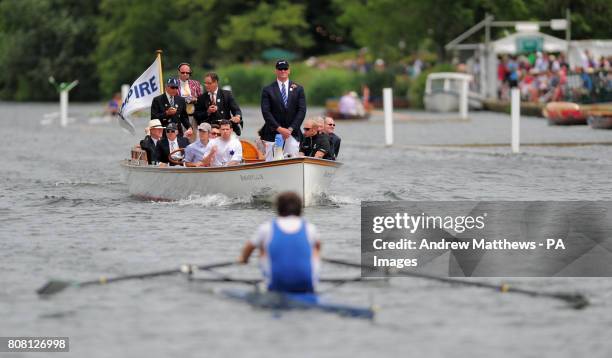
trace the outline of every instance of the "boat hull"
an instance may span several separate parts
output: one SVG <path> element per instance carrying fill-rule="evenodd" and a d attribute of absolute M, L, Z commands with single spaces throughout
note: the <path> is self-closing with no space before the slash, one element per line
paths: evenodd
<path fill-rule="evenodd" d="M 454 112 L 459 110 L 459 94 L 451 91 L 442 92 L 440 91 L 427 94 L 423 97 L 425 109 L 428 111 L 445 113 L 446 112 Z M 470 94 L 468 96 L 468 105 L 470 110 L 479 110 L 483 109 L 482 101 L 474 95 Z"/>
<path fill-rule="evenodd" d="M 246 302 L 255 307 L 276 310 L 292 310 L 296 309 L 309 310 L 317 310 L 325 312 L 333 313 L 348 317 L 368 319 L 373 319 L 375 315 L 374 310 L 370 307 L 362 307 L 344 304 L 329 302 L 321 298 L 318 294 L 312 293 L 290 293 L 250 291 L 235 289 L 226 289 L 219 292 L 229 298 Z"/>
<path fill-rule="evenodd" d="M 608 114 L 610 115 L 593 115 L 588 117 L 588 124 L 589 124 L 591 128 L 598 129 L 612 129 L 612 113 Z"/>
<path fill-rule="evenodd" d="M 277 192 L 292 191 L 301 195 L 304 200 L 304 206 L 316 205 L 321 195 L 327 191 L 341 163 L 327 160 L 311 158 L 292 158 L 275 161 L 247 164 L 230 167 L 208 168 L 162 167 L 143 165 L 138 161 L 126 160 L 121 162 L 130 195 L 150 200 L 177 200 L 186 199 L 193 196 L 202 196 L 212 194 L 222 194 L 234 198 L 247 198 L 254 197 L 269 201 Z"/>
<path fill-rule="evenodd" d="M 544 117 L 548 119 L 549 124 L 554 125 L 583 125 L 587 124 L 587 114 L 579 104 L 568 102 L 549 102 L 543 110 Z"/>

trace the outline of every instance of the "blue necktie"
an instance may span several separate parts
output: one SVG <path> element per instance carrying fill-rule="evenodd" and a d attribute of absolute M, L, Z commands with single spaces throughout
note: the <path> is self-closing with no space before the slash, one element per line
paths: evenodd
<path fill-rule="evenodd" d="M 281 90 L 281 94 L 285 109 L 286 107 L 287 109 L 287 97 L 286 88 L 284 83 L 282 83 Z"/>

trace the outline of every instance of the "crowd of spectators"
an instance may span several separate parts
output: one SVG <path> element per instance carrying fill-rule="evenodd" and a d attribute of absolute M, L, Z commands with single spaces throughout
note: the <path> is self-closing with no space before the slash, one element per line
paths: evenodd
<path fill-rule="evenodd" d="M 567 101 L 586 102 L 609 100 L 612 93 L 612 57 L 601 57 L 597 59 L 587 50 L 583 54 L 581 63 L 571 68 L 564 53 L 555 54 L 538 52 L 525 55 L 500 57 L 497 72 L 497 78 L 499 82 L 498 97 L 502 100 L 508 100 L 510 88 L 515 87 L 520 89 L 522 100 L 533 102 Z"/>

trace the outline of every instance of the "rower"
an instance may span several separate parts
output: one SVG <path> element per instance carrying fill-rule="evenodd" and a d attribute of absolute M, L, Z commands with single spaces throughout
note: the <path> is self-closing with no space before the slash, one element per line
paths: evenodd
<path fill-rule="evenodd" d="M 248 263 L 249 257 L 256 248 L 260 250 L 260 265 L 269 291 L 300 293 L 313 292 L 318 281 L 320 250 L 320 244 L 315 226 L 309 223 L 302 216 L 302 200 L 296 193 L 290 192 L 280 193 L 276 200 L 277 218 L 263 224 L 259 227 L 254 237 L 246 243 L 238 260 L 242 264 Z"/>

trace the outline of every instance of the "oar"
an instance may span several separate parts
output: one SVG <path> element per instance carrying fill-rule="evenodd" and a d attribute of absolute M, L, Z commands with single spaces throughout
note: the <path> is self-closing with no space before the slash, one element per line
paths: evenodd
<path fill-rule="evenodd" d="M 140 279 L 177 274 L 183 272 L 191 272 L 195 269 L 204 270 L 209 270 L 215 268 L 225 267 L 237 264 L 237 261 L 227 261 L 213 264 L 196 266 L 194 265 L 182 265 L 178 268 L 146 273 L 126 275 L 108 278 L 104 276 L 94 280 L 79 282 L 56 280 L 51 280 L 36 291 L 40 295 L 49 295 L 57 293 L 68 287 L 83 287 L 93 285 L 101 285 L 113 282 L 135 279 Z"/>
<path fill-rule="evenodd" d="M 545 297 L 559 299 L 564 301 L 571 305 L 573 309 L 581 309 L 589 305 L 588 299 L 583 295 L 579 293 L 547 292 L 512 287 L 507 284 L 493 284 L 485 282 L 456 279 L 415 272 L 404 270 L 398 270 L 397 272 L 404 276 L 420 278 L 432 280 L 440 282 L 476 287 L 487 288 L 506 293 L 514 293 L 537 297 Z M 342 260 L 322 258 L 324 262 L 356 268 L 361 268 L 377 270 L 375 267 Z M 391 275 L 387 270 L 384 275 Z"/>

